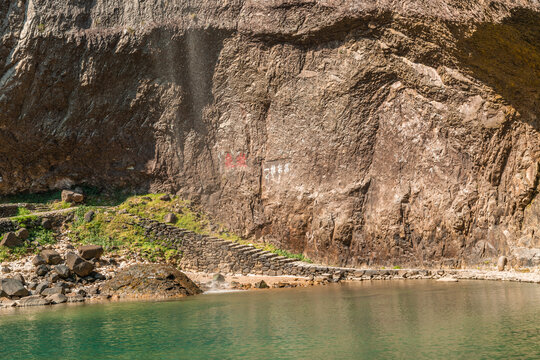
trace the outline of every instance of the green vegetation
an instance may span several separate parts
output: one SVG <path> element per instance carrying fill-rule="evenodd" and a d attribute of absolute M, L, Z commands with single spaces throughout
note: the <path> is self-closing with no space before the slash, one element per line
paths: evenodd
<path fill-rule="evenodd" d="M 227 240 L 237 242 L 241 244 L 248 244 L 260 249 L 272 252 L 279 255 L 311 263 L 312 261 L 301 254 L 295 254 L 278 248 L 271 244 L 259 243 L 244 239 L 232 233 L 223 226 L 219 225 L 213 227 L 211 222 L 206 215 L 199 211 L 188 201 L 173 197 L 171 201 L 163 201 L 159 198 L 164 194 L 150 194 L 142 196 L 132 196 L 119 206 L 119 210 L 124 210 L 131 214 L 136 215 L 142 218 L 147 218 L 163 222 L 165 216 L 169 213 L 173 212 L 177 215 L 178 219 L 174 226 L 201 234 L 214 236 Z"/>
<path fill-rule="evenodd" d="M 0 196 L 0 203 L 49 203 L 61 198 L 61 191 L 48 191 L 50 192 L 34 193 L 23 193 L 14 195 Z"/>
<path fill-rule="evenodd" d="M 43 245 L 52 244 L 56 242 L 53 234 L 51 230 L 48 230 L 41 227 L 35 227 L 29 229 L 29 237 L 22 246 L 11 248 L 0 246 L 0 261 L 15 260 L 20 258 L 28 254 L 35 253 L 37 252 L 37 246 Z M 25 223 L 26 226 L 29 223 Z"/>
<path fill-rule="evenodd" d="M 104 209 L 98 209 L 84 206 L 76 209 L 76 220 L 71 224 L 72 240 L 85 244 L 93 244 L 103 246 L 105 250 L 110 252 L 121 251 L 132 251 L 140 254 L 145 258 L 153 262 L 162 261 L 170 263 L 177 263 L 181 256 L 181 252 L 175 249 L 169 249 L 159 244 L 155 243 L 155 238 L 145 232 L 144 228 L 134 222 L 133 218 L 128 214 L 120 214 Z M 95 211 L 94 219 L 90 222 L 84 222 L 83 218 L 85 213 L 91 209 Z"/>
<path fill-rule="evenodd" d="M 18 207 L 17 210 L 17 216 L 23 216 L 28 215 L 32 212 L 26 208 L 22 207 Z"/>
<path fill-rule="evenodd" d="M 287 257 L 307 262 L 312 262 L 302 254 L 296 254 L 278 248 L 271 244 L 259 243 L 244 239 L 231 232 L 222 225 L 214 225 L 203 212 L 195 208 L 190 202 L 173 196 L 171 201 L 163 201 L 159 198 L 164 194 L 132 195 L 125 191 L 103 192 L 97 188 L 83 187 L 86 205 L 79 207 L 76 211 L 76 219 L 71 226 L 73 240 L 85 244 L 94 244 L 103 246 L 106 251 L 131 251 L 139 253 L 150 261 L 164 261 L 175 264 L 181 257 L 180 251 L 167 248 L 155 243 L 151 235 L 146 234 L 145 229 L 135 223 L 131 215 L 163 222 L 166 215 L 172 212 L 176 214 L 178 219 L 174 226 L 201 234 L 213 236 L 242 244 L 246 244 Z M 51 210 L 65 209 L 72 205 L 59 200 L 61 195 L 59 191 L 38 194 L 24 194 L 0 197 L 0 203 L 34 203 L 45 204 Z M 21 227 L 32 228 L 31 224 L 39 218 L 24 208 L 19 208 L 18 215 L 12 219 Z M 54 242 L 52 234 L 36 233 L 34 235 L 40 242 L 49 243 Z M 25 253 L 32 249 L 12 251 L 4 248 L 0 253 L 0 261 L 3 256 L 15 256 L 17 251 Z M 93 221 L 86 223 L 83 219 L 85 213 L 91 209 L 96 212 Z M 106 209 L 99 209 L 96 207 L 112 207 L 116 208 Z"/>
<path fill-rule="evenodd" d="M 37 221 L 38 217 L 35 215 L 22 215 L 14 217 L 11 220 L 17 223 L 21 227 L 28 228 L 33 222 Z"/>
<path fill-rule="evenodd" d="M 43 209 L 42 211 L 51 210 L 59 210 L 71 207 L 71 204 L 61 201 L 61 191 L 48 191 L 50 192 L 34 193 L 23 193 L 14 195 L 0 196 L 0 203 L 19 203 L 40 204 Z M 116 206 L 123 203 L 129 196 L 134 195 L 122 190 L 108 191 L 103 191 L 97 188 L 93 187 L 82 186 L 81 189 L 85 196 L 85 204 L 92 206 Z M 19 208 L 19 211 L 18 215 L 26 215 L 30 214 L 30 211 L 24 208 Z"/>
<path fill-rule="evenodd" d="M 402 269 L 402 267 L 401 266 L 397 266 L 397 265 L 392 268 L 394 269 Z"/>

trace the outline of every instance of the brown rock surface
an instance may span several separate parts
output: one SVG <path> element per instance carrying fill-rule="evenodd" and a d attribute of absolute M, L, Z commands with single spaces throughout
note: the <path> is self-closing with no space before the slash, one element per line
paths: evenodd
<path fill-rule="evenodd" d="M 22 245 L 22 241 L 16 234 L 12 232 L 9 232 L 5 234 L 0 242 L 0 246 L 13 247 L 19 246 Z"/>
<path fill-rule="evenodd" d="M 69 269 L 76 274 L 82 277 L 88 276 L 94 269 L 93 264 L 85 260 L 76 254 L 72 252 L 68 252 L 66 255 L 66 264 Z"/>
<path fill-rule="evenodd" d="M 44 259 L 47 264 L 54 265 L 60 264 L 62 262 L 62 258 L 58 252 L 54 250 L 49 249 L 45 249 L 40 252 L 40 257 Z"/>
<path fill-rule="evenodd" d="M 103 247 L 98 245 L 86 245 L 82 246 L 79 246 L 77 249 L 81 257 L 86 260 L 96 259 L 100 258 L 104 251 Z"/>
<path fill-rule="evenodd" d="M 80 193 L 74 192 L 76 191 L 67 190 L 63 190 L 61 194 L 61 197 L 62 201 L 76 204 L 81 203 L 84 201 L 84 195 Z"/>
<path fill-rule="evenodd" d="M 0 158 L 0 194 L 63 188 L 79 183 L 113 187 L 126 186 L 181 194 L 202 204 L 216 218 L 241 234 L 255 237 L 330 264 L 353 266 L 369 264 L 442 265 L 454 266 L 482 262 L 505 254 L 528 266 L 540 263 L 540 203 L 538 199 L 540 172 L 539 71 L 540 4 L 524 0 L 389 1 L 347 0 L 310 1 L 296 0 L 257 1 L 231 0 L 117 2 L 95 1 L 84 5 L 50 0 L 0 2 Z"/>
<path fill-rule="evenodd" d="M 123 269 L 112 279 L 105 282 L 101 289 L 101 293 L 107 295 L 116 295 L 122 297 L 156 298 L 179 297 L 198 294 L 202 292 L 197 285 L 190 280 L 186 275 L 173 267 L 168 265 L 148 264 L 138 264 Z"/>

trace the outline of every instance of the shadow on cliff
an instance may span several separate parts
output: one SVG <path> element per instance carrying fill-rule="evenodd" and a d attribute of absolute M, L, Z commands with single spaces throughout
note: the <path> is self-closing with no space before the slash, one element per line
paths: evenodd
<path fill-rule="evenodd" d="M 457 48 L 457 56 L 461 63 L 470 71 L 471 75 L 491 87 L 522 114 L 522 119 L 538 130 L 540 129 L 540 120 L 537 116 L 540 109 L 540 13 L 525 9 L 521 9 L 513 12 L 499 24 L 488 23 L 477 26 L 476 30 L 470 37 L 463 33 L 463 29 L 455 30 L 458 39 Z"/>

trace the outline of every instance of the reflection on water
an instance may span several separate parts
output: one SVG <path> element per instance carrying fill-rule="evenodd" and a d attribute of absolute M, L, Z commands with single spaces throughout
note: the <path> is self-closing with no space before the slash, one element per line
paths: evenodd
<path fill-rule="evenodd" d="M 170 302 L 117 303 L 100 305 L 58 306 L 53 308 L 21 309 L 0 312 L 0 357 L 15 359 L 43 358 L 84 359 L 108 358 L 123 359 L 239 359 L 338 359 L 389 358 L 412 359 L 489 358 L 540 358 L 540 286 L 533 284 L 486 282 L 439 283 L 431 281 L 380 281 L 312 288 L 211 294 Z"/>

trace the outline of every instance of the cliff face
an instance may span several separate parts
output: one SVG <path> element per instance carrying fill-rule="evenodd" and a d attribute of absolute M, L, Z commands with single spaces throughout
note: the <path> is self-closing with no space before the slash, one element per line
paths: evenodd
<path fill-rule="evenodd" d="M 111 1 L 0 0 L 0 193 L 43 190 L 85 183 L 109 187 L 131 187 L 178 192 L 199 202 L 217 219 L 246 236 L 254 236 L 333 265 L 397 264 L 457 266 L 475 264 L 505 253 L 523 265 L 540 264 L 540 202 L 538 198 L 540 150 L 540 4 L 535 0 L 494 1 L 286 0 Z"/>

